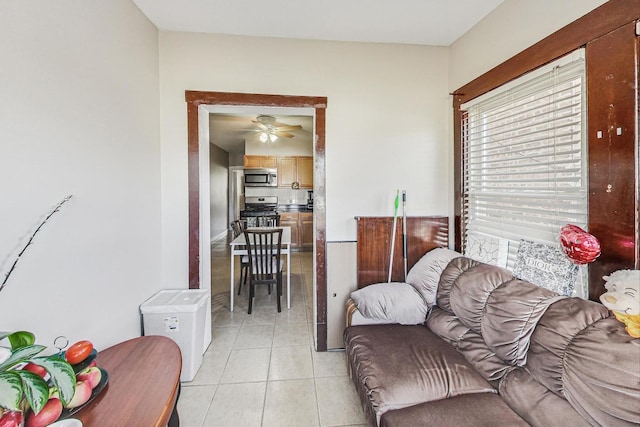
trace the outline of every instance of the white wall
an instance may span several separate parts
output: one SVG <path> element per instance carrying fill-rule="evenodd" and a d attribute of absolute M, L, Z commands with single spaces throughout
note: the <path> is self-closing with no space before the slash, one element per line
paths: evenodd
<path fill-rule="evenodd" d="M 327 240 L 356 240 L 355 215 L 392 215 L 396 189 L 405 189 L 408 194 L 408 215 L 449 214 L 451 202 L 450 109 L 451 100 L 448 94 L 448 49 L 442 47 L 326 42 L 160 32 L 160 72 L 162 169 L 163 259 L 170 268 L 165 269 L 165 283 L 187 285 L 188 230 L 187 195 L 187 140 L 185 90 L 192 90 L 318 96 L 328 96 L 326 128 L 326 174 Z"/>
<path fill-rule="evenodd" d="M 261 143 L 257 138 L 253 138 L 245 140 L 245 155 L 252 155 L 279 156 L 314 156 L 314 146 L 312 136 L 308 138 L 294 138 L 290 139 L 282 137 L 277 139 L 274 143 Z"/>
<path fill-rule="evenodd" d="M 228 217 L 229 167 L 229 153 L 214 144 L 209 144 L 210 173 L 210 236 L 212 240 L 228 230 L 230 221 Z"/>
<path fill-rule="evenodd" d="M 507 0 L 450 46 L 450 70 L 449 87 L 450 93 L 496 66 L 606 2 L 606 0 Z"/>
<path fill-rule="evenodd" d="M 98 0 L 86 2 L 68 0 L 42 1 L 2 1 L 0 16 L 0 219 L 0 260 L 6 273 L 8 255 L 43 215 L 65 195 L 71 193 L 75 196 L 43 228 L 18 264 L 0 298 L 0 330 L 26 329 L 35 332 L 39 343 L 50 346 L 57 335 L 65 335 L 69 340 L 90 339 L 99 349 L 140 334 L 139 304 L 160 288 L 160 183 L 158 56 L 157 31 L 130 0 Z"/>

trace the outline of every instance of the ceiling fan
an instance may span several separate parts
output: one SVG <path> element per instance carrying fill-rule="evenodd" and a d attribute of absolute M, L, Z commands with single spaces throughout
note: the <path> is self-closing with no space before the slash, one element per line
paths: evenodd
<path fill-rule="evenodd" d="M 289 132 L 303 128 L 299 125 L 287 125 L 276 122 L 275 117 L 266 115 L 259 115 L 255 120 L 251 121 L 259 128 L 254 131 L 258 132 L 258 140 L 263 143 L 276 141 L 278 137 L 282 137 L 291 138 L 295 135 Z"/>

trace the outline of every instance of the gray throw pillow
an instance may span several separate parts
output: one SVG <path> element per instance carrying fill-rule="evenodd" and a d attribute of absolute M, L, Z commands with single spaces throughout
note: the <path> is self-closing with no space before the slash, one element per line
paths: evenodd
<path fill-rule="evenodd" d="M 424 323 L 428 310 L 426 303 L 412 285 L 405 283 L 391 282 L 393 283 L 380 283 L 367 286 L 351 293 L 351 298 L 360 312 L 367 318 L 383 320 L 406 325 L 414 325 Z"/>
<path fill-rule="evenodd" d="M 435 304 L 438 285 L 442 272 L 451 260 L 463 256 L 459 253 L 445 248 L 436 248 L 426 253 L 408 272 L 406 282 L 410 284 L 421 294 L 427 305 L 428 310 Z"/>

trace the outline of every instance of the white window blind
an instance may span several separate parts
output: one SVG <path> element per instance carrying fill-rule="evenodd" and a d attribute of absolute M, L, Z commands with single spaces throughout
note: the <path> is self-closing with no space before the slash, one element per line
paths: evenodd
<path fill-rule="evenodd" d="M 463 105 L 463 166 L 464 198 L 463 202 L 464 246 L 465 254 L 484 261 L 513 268 L 520 238 L 558 246 L 559 229 L 568 222 L 586 228 L 588 203 L 586 147 L 586 82 L 584 52 L 580 50 Z"/>

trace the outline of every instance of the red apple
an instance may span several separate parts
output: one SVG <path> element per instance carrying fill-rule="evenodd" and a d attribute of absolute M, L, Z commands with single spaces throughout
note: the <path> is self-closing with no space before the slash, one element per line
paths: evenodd
<path fill-rule="evenodd" d="M 93 349 L 93 345 L 90 341 L 86 340 L 82 340 L 75 343 L 68 348 L 65 352 L 65 358 L 70 364 L 74 365 L 78 364 L 87 358 L 90 354 Z"/>
<path fill-rule="evenodd" d="M 82 405 L 88 401 L 92 393 L 92 389 L 89 382 L 85 381 L 78 381 L 76 384 L 75 392 L 70 402 L 66 404 L 66 408 L 74 408 Z"/>
<path fill-rule="evenodd" d="M 5 411 L 0 418 L 0 427 L 17 427 L 22 425 L 23 416 L 22 412 L 10 411 Z"/>
<path fill-rule="evenodd" d="M 87 381 L 90 385 L 93 390 L 99 383 L 101 379 L 102 375 L 101 370 L 97 367 L 88 367 L 76 375 L 76 379 L 79 381 Z"/>
<path fill-rule="evenodd" d="M 47 375 L 47 372 L 45 368 L 39 365 L 29 362 L 22 369 L 36 374 L 43 378 Z"/>
<path fill-rule="evenodd" d="M 30 411 L 26 419 L 25 427 L 44 427 L 56 421 L 60 416 L 63 410 L 63 406 L 60 400 L 56 398 L 50 398 L 38 414 L 36 414 L 32 411 Z"/>
<path fill-rule="evenodd" d="M 55 398 L 59 399 L 59 393 L 57 387 L 53 386 L 49 388 L 49 399 L 54 398 Z"/>

